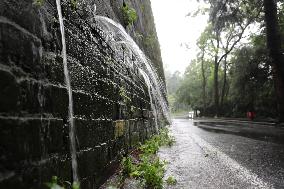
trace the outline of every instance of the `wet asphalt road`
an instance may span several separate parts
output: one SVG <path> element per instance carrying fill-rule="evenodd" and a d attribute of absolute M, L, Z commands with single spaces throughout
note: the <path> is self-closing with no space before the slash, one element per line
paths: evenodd
<path fill-rule="evenodd" d="M 159 152 L 160 157 L 168 162 L 165 177 L 174 176 L 177 180 L 176 186 L 167 186 L 167 188 L 187 189 L 191 188 L 280 188 L 284 188 L 284 144 L 280 142 L 276 142 L 269 140 L 237 135 L 232 132 L 214 132 L 214 130 L 206 129 L 200 127 L 194 126 L 192 120 L 182 119 L 174 119 L 172 124 L 171 131 L 176 139 L 174 146 L 161 148 Z M 234 129 L 235 125 L 230 125 L 227 129 Z M 257 133 L 257 128 L 253 128 Z M 268 129 L 273 130 L 273 128 Z"/>

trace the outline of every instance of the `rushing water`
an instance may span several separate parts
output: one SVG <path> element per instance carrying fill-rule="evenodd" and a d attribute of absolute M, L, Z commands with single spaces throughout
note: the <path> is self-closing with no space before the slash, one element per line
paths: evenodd
<path fill-rule="evenodd" d="M 131 37 L 120 24 L 116 22 L 109 18 L 101 16 L 95 16 L 95 20 L 96 22 L 106 34 L 105 38 L 106 38 L 107 42 L 117 53 L 121 52 L 121 47 L 123 43 L 123 55 L 126 50 L 128 52 L 129 56 L 133 55 L 137 58 L 136 65 L 139 69 L 140 73 L 144 79 L 148 89 L 152 111 L 153 111 L 155 118 L 156 129 L 158 130 L 158 115 L 157 110 L 155 107 L 155 103 L 157 103 L 159 109 L 165 118 L 170 122 L 170 118 L 168 106 L 167 102 L 165 98 L 166 91 L 162 81 L 159 77 L 151 62 L 145 55 L 143 52 L 134 41 Z M 124 62 L 130 67 L 133 67 L 133 62 L 130 57 L 128 61 Z"/>
<path fill-rule="evenodd" d="M 64 69 L 65 81 L 68 92 L 69 102 L 69 109 L 68 113 L 69 123 L 70 128 L 69 129 L 70 147 L 72 163 L 73 181 L 78 182 L 79 182 L 79 180 L 77 170 L 76 148 L 75 135 L 75 127 L 73 115 L 73 101 L 71 85 L 70 79 L 67 62 L 67 57 L 66 48 L 65 35 L 63 19 L 60 0 L 56 0 L 57 9 L 60 26 L 61 35 L 62 39 L 62 54 Z"/>
<path fill-rule="evenodd" d="M 157 133 L 158 131 L 157 112 L 154 104 L 153 103 L 152 95 L 151 90 L 152 89 L 150 80 L 149 78 L 143 70 L 139 69 L 140 74 L 142 75 L 146 83 L 148 88 L 148 92 L 150 100 L 151 108 L 153 110 L 155 119 L 155 127 Z"/>

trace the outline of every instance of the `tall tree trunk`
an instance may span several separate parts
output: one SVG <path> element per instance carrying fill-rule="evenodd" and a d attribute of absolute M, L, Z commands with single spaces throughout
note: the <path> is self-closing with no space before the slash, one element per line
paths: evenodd
<path fill-rule="evenodd" d="M 213 87 L 214 93 L 214 102 L 215 116 L 216 118 L 219 114 L 219 83 L 218 79 L 219 67 L 219 63 L 218 58 L 220 43 L 220 33 L 218 32 L 216 32 L 216 38 L 217 44 L 216 49 L 217 49 L 215 53 L 214 66 L 214 89 Z"/>
<path fill-rule="evenodd" d="M 214 102 L 215 114 L 216 118 L 219 114 L 219 85 L 218 78 L 219 78 L 218 76 L 219 64 L 215 62 L 214 67 Z"/>
<path fill-rule="evenodd" d="M 221 95 L 221 101 L 220 103 L 222 108 L 224 104 L 225 93 L 226 93 L 227 78 L 227 56 L 225 56 L 224 61 L 224 74 L 223 83 Z"/>
<path fill-rule="evenodd" d="M 266 29 L 267 39 L 267 47 L 269 51 L 269 55 L 271 59 L 271 63 L 273 70 L 274 79 L 276 94 L 277 94 L 278 110 L 279 121 L 282 122 L 284 121 L 284 65 L 283 56 L 281 52 L 281 37 L 280 35 L 277 14 L 277 4 L 276 0 L 264 0 L 265 16 Z"/>
<path fill-rule="evenodd" d="M 206 50 L 202 49 L 201 65 L 202 81 L 202 89 L 203 105 L 203 109 L 202 113 L 204 117 L 204 115 L 206 107 L 206 79 L 205 75 L 204 60 L 204 54 L 205 52 L 204 51 Z"/>

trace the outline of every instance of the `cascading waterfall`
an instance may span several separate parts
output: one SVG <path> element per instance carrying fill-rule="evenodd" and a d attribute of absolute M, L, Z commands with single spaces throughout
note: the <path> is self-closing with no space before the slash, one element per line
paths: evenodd
<path fill-rule="evenodd" d="M 73 101 L 71 85 L 70 79 L 67 62 L 67 57 L 66 48 L 65 35 L 63 19 L 60 0 L 56 0 L 57 9 L 60 26 L 61 35 L 62 39 L 62 54 L 64 69 L 65 81 L 68 92 L 69 102 L 69 109 L 68 114 L 69 124 L 70 128 L 69 129 L 70 147 L 72 163 L 73 181 L 75 182 L 79 182 L 79 180 L 77 170 L 77 164 L 76 151 L 75 132 L 75 127 L 73 115 Z"/>
<path fill-rule="evenodd" d="M 142 75 L 146 83 L 148 88 L 148 92 L 150 99 L 151 109 L 153 110 L 155 119 L 155 127 L 157 133 L 158 131 L 158 127 L 157 112 L 155 106 L 153 103 L 151 89 L 151 83 L 148 76 L 146 74 L 143 70 L 139 69 L 140 74 Z"/>
<path fill-rule="evenodd" d="M 157 112 L 153 102 L 152 96 L 153 94 L 154 99 L 157 103 L 167 121 L 170 122 L 170 117 L 167 102 L 163 94 L 166 94 L 165 87 L 160 85 L 163 83 L 159 81 L 159 78 L 155 70 L 152 66 L 151 61 L 147 58 L 143 52 L 134 41 L 127 33 L 123 27 L 118 23 L 109 18 L 102 16 L 95 16 L 95 20 L 97 23 L 107 35 L 105 37 L 108 43 L 114 50 L 119 52 L 119 49 L 123 43 L 125 47 L 126 47 L 128 51 L 133 53 L 139 61 L 139 65 L 136 64 L 140 71 L 140 73 L 143 77 L 147 85 L 149 93 L 152 91 L 152 95 L 148 94 L 150 97 L 152 110 L 154 113 L 156 125 L 156 129 L 158 127 L 157 120 Z M 128 61 L 130 62 L 125 62 L 129 67 L 133 67 L 133 61 Z"/>

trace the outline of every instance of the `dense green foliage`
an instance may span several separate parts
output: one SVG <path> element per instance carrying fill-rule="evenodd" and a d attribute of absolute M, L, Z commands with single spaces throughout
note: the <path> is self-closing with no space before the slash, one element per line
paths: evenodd
<path fill-rule="evenodd" d="M 233 116 L 243 116 L 242 112 L 245 112 L 249 110 L 255 110 L 259 116 L 266 117 L 275 117 L 277 114 L 275 107 L 276 107 L 276 101 L 274 88 L 273 81 L 272 71 L 271 67 L 267 62 L 268 57 L 265 49 L 265 45 L 261 43 L 259 44 L 252 41 L 253 46 L 244 47 L 235 51 L 233 59 L 231 60 L 232 66 L 230 70 L 231 72 L 229 76 L 231 89 L 228 94 L 227 100 L 227 104 L 231 105 Z M 229 111 L 230 109 L 226 110 Z"/>
<path fill-rule="evenodd" d="M 148 156 L 144 156 L 140 159 L 142 159 L 141 163 L 139 167 L 139 171 L 140 171 L 142 176 L 145 181 L 145 185 L 149 188 L 158 189 L 162 189 L 163 187 L 163 177 L 165 170 L 165 166 L 164 168 L 165 162 L 160 161 L 159 158 L 152 158 Z"/>
<path fill-rule="evenodd" d="M 124 4 L 121 8 L 122 15 L 123 17 L 123 21 L 126 27 L 127 26 L 133 24 L 137 19 L 137 14 L 135 10 L 136 9 L 130 8 L 128 4 Z"/>
<path fill-rule="evenodd" d="M 177 91 L 181 85 L 182 80 L 182 76 L 180 72 L 177 71 L 173 74 L 167 72 L 165 73 L 166 79 L 167 88 L 168 94 L 168 100 L 170 105 L 170 109 L 173 114 L 178 114 L 184 112 L 188 110 L 188 105 L 184 103 L 178 99 L 180 97 L 177 95 Z"/>
<path fill-rule="evenodd" d="M 153 136 L 142 145 L 139 148 L 140 153 L 139 158 L 132 156 L 124 157 L 121 164 L 123 174 L 128 177 L 137 178 L 141 180 L 142 184 L 149 188 L 157 189 L 161 189 L 163 186 L 163 178 L 165 170 L 165 162 L 162 161 L 155 155 L 160 147 L 165 145 L 172 146 L 174 142 L 174 137 L 170 136 L 167 128 L 165 128 L 160 131 L 160 134 Z"/>
<path fill-rule="evenodd" d="M 62 182 L 64 181 L 59 181 L 58 177 L 56 176 L 54 176 L 52 177 L 50 182 L 46 183 L 47 188 L 52 189 L 67 189 L 65 188 L 69 189 L 67 188 L 72 189 L 80 189 L 80 187 L 79 183 L 75 182 L 74 181 L 71 185 L 71 183 L 67 181 Z"/>
<path fill-rule="evenodd" d="M 277 68 L 271 64 L 271 60 L 267 44 L 266 23 L 265 25 L 263 1 L 235 1 L 231 0 L 225 1 L 221 0 L 213 1 L 206 1 L 211 7 L 207 10 L 209 15 L 208 27 L 204 31 L 197 42 L 199 48 L 199 52 L 194 60 L 190 64 L 183 75 L 178 78 L 179 84 L 170 84 L 172 78 L 177 78 L 175 74 L 168 76 L 169 96 L 170 102 L 173 95 L 174 97 L 173 103 L 170 103 L 172 109 L 176 109 L 176 104 L 182 104 L 189 105 L 191 109 L 200 110 L 202 115 L 207 116 L 222 116 L 245 117 L 247 111 L 255 111 L 258 117 L 266 117 L 277 118 L 277 104 L 279 100 L 275 92 L 275 77 L 274 73 Z M 282 43 L 282 47 L 284 43 L 284 4 L 279 2 L 277 5 L 278 13 L 278 19 Z M 175 88 L 173 94 L 170 88 L 178 86 L 178 89 Z"/>
<path fill-rule="evenodd" d="M 168 185 L 174 185 L 178 182 L 177 181 L 174 177 L 171 176 L 167 178 L 166 181 Z"/>
<path fill-rule="evenodd" d="M 147 155 L 148 154 L 156 154 L 159 148 L 160 147 L 165 145 L 172 146 L 174 142 L 175 142 L 173 137 L 169 135 L 169 132 L 167 128 L 163 128 L 165 129 L 161 129 L 160 134 L 152 136 L 150 139 L 145 142 L 146 143 L 142 145 L 138 148 L 142 151 L 142 153 Z"/>
<path fill-rule="evenodd" d="M 255 110 L 260 117 L 276 117 L 276 102 L 272 76 L 272 71 L 271 67 L 267 62 L 268 59 L 263 38 L 263 34 L 259 36 L 253 36 L 250 40 L 250 45 L 248 45 L 236 50 L 232 53 L 230 58 L 226 78 L 224 99 L 221 107 L 220 108 L 220 115 L 224 116 L 243 117 L 245 116 L 247 111 Z M 189 104 L 192 108 L 201 110 L 203 115 L 214 116 L 214 101 L 213 96 L 214 74 L 213 63 L 208 58 L 205 62 L 204 60 L 206 85 L 205 103 L 202 98 L 202 77 L 200 60 L 197 59 L 191 62 L 191 64 L 187 68 L 180 86 L 176 93 L 178 102 Z M 224 79 L 224 68 L 220 67 L 218 72 L 219 76 L 219 82 L 221 83 Z"/>

